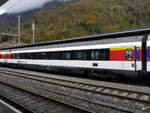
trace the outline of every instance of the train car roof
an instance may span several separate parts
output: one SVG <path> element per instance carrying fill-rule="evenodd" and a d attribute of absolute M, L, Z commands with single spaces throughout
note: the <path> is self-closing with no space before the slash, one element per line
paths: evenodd
<path fill-rule="evenodd" d="M 141 29 L 135 29 L 124 31 L 123 31 L 108 33 L 101 34 L 86 36 L 73 38 L 58 40 L 43 42 L 36 43 L 34 44 L 30 44 L 18 46 L 5 48 L 1 48 L 0 50 L 14 49 L 21 48 L 29 47 L 44 46 L 48 45 L 59 44 L 70 43 L 75 42 L 88 41 L 97 40 L 117 38 L 129 36 L 134 36 L 143 35 L 150 34 L 150 28 L 143 28 Z"/>

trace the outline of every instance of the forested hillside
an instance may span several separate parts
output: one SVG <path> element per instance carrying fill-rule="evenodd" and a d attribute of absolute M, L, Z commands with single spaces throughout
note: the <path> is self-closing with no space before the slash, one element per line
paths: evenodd
<path fill-rule="evenodd" d="M 26 42 L 30 42 L 32 37 L 31 24 L 34 20 L 36 24 L 36 41 L 43 41 L 59 39 L 64 38 L 68 38 L 72 37 L 88 35 L 101 33 L 108 32 L 112 32 L 116 31 L 129 29 L 134 28 L 138 28 L 150 26 L 150 1 L 148 0 L 79 0 L 77 1 L 72 3 L 60 5 L 54 8 L 49 8 L 46 10 L 39 11 L 38 13 L 34 14 L 32 18 L 27 21 L 25 21 L 22 25 L 22 41 Z M 11 32 L 16 31 L 14 28 Z"/>

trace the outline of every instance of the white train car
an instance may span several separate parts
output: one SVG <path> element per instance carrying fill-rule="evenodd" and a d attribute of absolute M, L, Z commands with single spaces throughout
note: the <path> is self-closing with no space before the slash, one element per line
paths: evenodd
<path fill-rule="evenodd" d="M 48 71 L 68 73 L 77 74 L 97 76 L 112 76 L 114 73 L 120 76 L 137 77 L 148 77 L 150 70 L 150 61 L 150 36 L 148 36 L 150 29 L 139 29 L 141 30 L 136 30 L 121 32 L 106 34 L 97 35 L 77 38 L 63 40 L 47 42 L 43 43 L 39 43 L 32 45 L 28 45 L 16 47 L 8 48 L 4 48 L 0 50 L 0 64 L 4 66 L 12 66 L 25 68 L 37 70 L 43 70 Z"/>

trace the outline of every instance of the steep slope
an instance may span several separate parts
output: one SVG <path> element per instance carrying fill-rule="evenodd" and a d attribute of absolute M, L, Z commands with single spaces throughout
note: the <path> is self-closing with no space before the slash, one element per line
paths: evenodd
<path fill-rule="evenodd" d="M 30 39 L 32 36 L 31 28 L 30 23 L 31 25 L 32 20 L 35 20 L 37 24 L 36 35 L 36 41 L 40 41 L 53 40 L 63 38 L 74 37 L 84 35 L 94 34 L 106 32 L 110 32 L 134 28 L 145 27 L 150 25 L 150 1 L 146 0 L 93 0 L 80 0 L 80 1 L 66 5 L 60 6 L 56 8 L 52 9 L 49 9 L 45 11 L 42 11 L 35 15 L 34 16 L 30 21 L 26 22 L 23 26 L 23 34 L 24 41 L 28 42 L 32 39 Z"/>
<path fill-rule="evenodd" d="M 58 5 L 54 7 L 51 7 L 47 6 L 47 8 L 48 9 L 39 11 L 35 14 L 33 16 L 31 19 L 27 19 L 22 25 L 22 39 L 20 39 L 24 42 L 30 42 L 32 37 L 31 23 L 34 21 L 36 24 L 36 41 L 42 41 L 51 40 L 81 36 L 94 34 L 107 32 L 111 32 L 115 31 L 128 29 L 135 28 L 150 26 L 150 1 L 148 0 L 79 0 L 72 3 Z M 10 30 L 11 32 L 16 31 L 16 28 Z"/>

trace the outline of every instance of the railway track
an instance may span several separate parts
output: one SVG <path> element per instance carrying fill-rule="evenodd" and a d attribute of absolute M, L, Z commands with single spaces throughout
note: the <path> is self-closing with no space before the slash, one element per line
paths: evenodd
<path fill-rule="evenodd" d="M 14 86 L 0 82 L 0 90 L 2 93 L 0 94 L 1 98 L 5 100 L 16 107 L 16 108 L 20 109 L 23 113 L 49 113 L 49 112 L 53 113 L 53 110 L 62 108 L 63 110 L 59 112 L 65 111 L 65 113 L 94 113 L 91 111 L 87 111 L 89 110 L 79 108 L 71 105 L 56 101 L 57 100 L 52 100 L 50 99 L 37 94 L 35 94 L 31 92 L 26 91 L 22 89 L 14 87 Z M 54 112 L 56 112 L 55 110 Z"/>
<path fill-rule="evenodd" d="M 135 101 L 139 103 L 141 103 L 150 104 L 150 94 L 148 93 L 137 91 L 133 91 L 125 89 L 117 88 L 112 87 L 114 86 L 107 87 L 109 86 L 104 87 L 106 86 L 95 85 L 88 83 L 77 82 L 70 80 L 68 80 L 58 79 L 46 76 L 31 74 L 22 72 L 18 72 L 11 70 L 4 69 L 0 69 L 0 73 L 7 74 L 5 75 L 15 76 L 19 77 L 36 81 L 43 83 L 43 82 L 46 83 L 51 84 L 58 85 L 71 88 L 76 89 L 82 90 L 95 93 L 97 94 L 110 96 L 120 98 L 126 100 Z M 134 111 L 133 110 L 120 107 L 119 107 L 109 104 L 102 103 L 101 105 L 107 107 L 114 108 L 112 109 L 117 109 L 121 111 L 132 113 L 136 112 Z M 92 110 L 91 112 L 93 112 Z"/>

